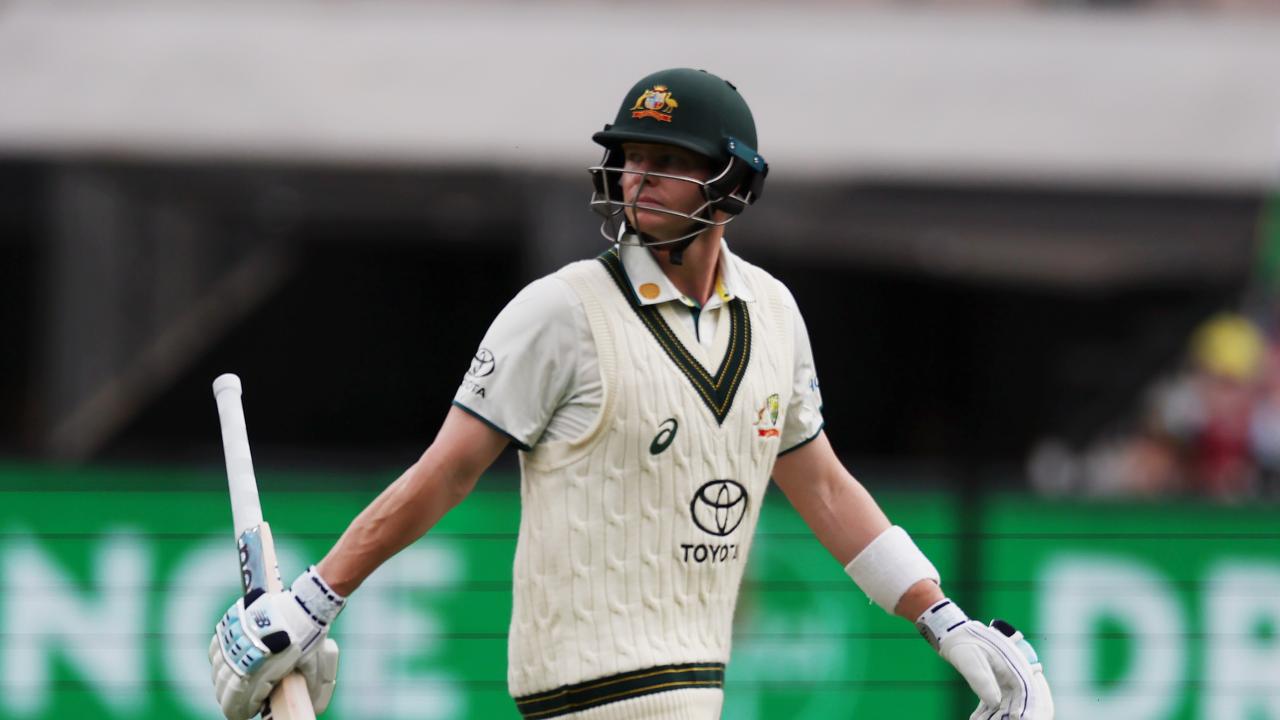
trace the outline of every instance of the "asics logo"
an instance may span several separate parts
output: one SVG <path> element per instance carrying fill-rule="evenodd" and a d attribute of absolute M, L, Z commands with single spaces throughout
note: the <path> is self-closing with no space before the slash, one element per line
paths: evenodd
<path fill-rule="evenodd" d="M 673 417 L 661 422 L 659 431 L 652 441 L 649 450 L 652 455 L 658 455 L 667 449 L 673 441 L 678 429 L 678 421 Z"/>

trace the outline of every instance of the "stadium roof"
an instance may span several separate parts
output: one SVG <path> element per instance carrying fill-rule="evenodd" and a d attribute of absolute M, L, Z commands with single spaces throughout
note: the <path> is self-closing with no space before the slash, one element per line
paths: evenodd
<path fill-rule="evenodd" d="M 624 4 L 567 2 L 497 3 L 305 2 L 160 3 L 135 1 L 113 3 L 21 1 L 0 5 L 0 154 L 14 156 L 237 159 L 425 166 L 480 165 L 576 172 L 597 157 L 588 135 L 609 119 L 632 80 L 660 66 L 704 66 L 736 82 L 756 110 L 764 152 L 778 175 L 1034 181 L 1083 185 L 1260 188 L 1280 177 L 1280 14 L 1255 16 L 1081 11 L 848 8 L 839 4 Z"/>

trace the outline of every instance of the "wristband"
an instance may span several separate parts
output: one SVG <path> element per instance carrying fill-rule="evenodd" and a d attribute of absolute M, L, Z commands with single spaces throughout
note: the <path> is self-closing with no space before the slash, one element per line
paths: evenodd
<path fill-rule="evenodd" d="M 290 588 L 297 602 L 319 626 L 326 627 L 335 619 L 345 605 L 346 598 L 333 591 L 316 571 L 314 566 L 310 566 L 294 582 Z"/>
<path fill-rule="evenodd" d="M 938 651 L 942 640 L 947 634 L 969 621 L 968 616 L 953 602 L 949 599 L 943 599 L 932 606 L 921 615 L 916 621 L 916 627 L 923 637 Z"/>
<path fill-rule="evenodd" d="M 891 614 L 901 598 L 917 581 L 927 579 L 940 582 L 938 571 L 900 526 L 892 526 L 879 535 L 846 566 L 846 572 L 871 600 Z"/>

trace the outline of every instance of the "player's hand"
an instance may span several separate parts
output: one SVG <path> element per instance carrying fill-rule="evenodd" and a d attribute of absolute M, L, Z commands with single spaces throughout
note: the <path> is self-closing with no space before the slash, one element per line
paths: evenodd
<path fill-rule="evenodd" d="M 943 639 L 938 652 L 959 670 L 981 701 L 969 720 L 986 720 L 991 717 L 1003 720 L 1053 720 L 1054 710 L 1051 693 L 1034 649 L 1015 628 L 1001 620 L 996 620 L 989 626 L 970 620 Z"/>
<path fill-rule="evenodd" d="M 275 684 L 296 668 L 305 675 L 313 705 L 317 713 L 322 712 L 331 697 L 336 676 L 338 646 L 326 637 L 329 625 L 341 609 L 344 599 L 334 593 L 310 567 L 295 582 L 290 590 L 280 593 L 256 593 L 240 599 L 230 607 L 217 626 L 209 650 L 216 698 L 227 720 L 247 720 L 259 712 Z"/>
<path fill-rule="evenodd" d="M 936 604 L 922 616 L 917 625 L 942 656 L 956 668 L 981 700 L 969 720 L 1053 720 L 1054 708 L 1051 693 L 1035 651 L 1019 631 L 1003 620 L 994 620 L 990 626 L 969 619 L 948 599 Z"/>

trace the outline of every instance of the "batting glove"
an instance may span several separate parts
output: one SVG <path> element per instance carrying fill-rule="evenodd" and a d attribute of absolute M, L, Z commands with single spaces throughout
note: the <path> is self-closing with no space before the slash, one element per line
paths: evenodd
<path fill-rule="evenodd" d="M 952 664 L 963 676 L 981 701 L 969 720 L 1053 720 L 1054 708 L 1051 693 L 1035 651 L 1020 632 L 1004 621 L 995 619 L 989 627 L 971 619 L 950 600 L 942 600 L 925 612 L 917 621 L 917 627 L 943 658 Z"/>
<path fill-rule="evenodd" d="M 218 624 L 209 647 L 209 655 L 216 698 L 227 720 L 247 720 L 258 714 L 274 686 L 296 668 L 304 675 L 315 711 L 318 715 L 327 707 L 335 685 L 338 656 L 337 643 L 326 637 L 330 624 L 343 607 L 345 600 L 330 588 L 312 567 L 300 575 L 291 588 L 281 593 L 252 592 L 232 605 Z"/>

